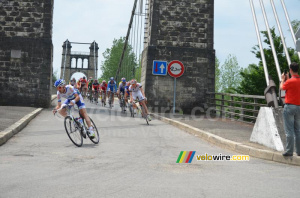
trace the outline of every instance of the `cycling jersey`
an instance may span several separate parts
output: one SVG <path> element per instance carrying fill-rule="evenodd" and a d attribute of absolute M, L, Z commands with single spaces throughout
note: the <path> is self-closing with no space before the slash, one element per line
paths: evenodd
<path fill-rule="evenodd" d="M 115 80 L 112 84 L 111 81 L 109 81 L 108 84 L 107 90 L 109 91 L 116 92 L 117 90 L 117 86 Z"/>
<path fill-rule="evenodd" d="M 137 83 L 135 89 L 131 84 L 129 87 L 129 91 L 133 93 L 132 94 L 133 100 L 136 100 L 138 97 L 139 101 L 145 100 L 144 99 L 144 97 L 140 89 L 142 86 L 140 83 Z"/>
<path fill-rule="evenodd" d="M 100 84 L 98 83 L 93 83 L 92 85 L 93 89 L 98 91 L 100 86 Z"/>
<path fill-rule="evenodd" d="M 129 86 L 125 86 L 124 89 L 128 96 L 130 96 L 129 90 Z"/>
<path fill-rule="evenodd" d="M 83 79 L 79 82 L 81 82 L 81 86 L 83 87 L 87 84 L 87 80 L 85 79 Z"/>
<path fill-rule="evenodd" d="M 120 93 L 121 92 L 124 94 L 125 89 L 126 85 L 126 83 L 124 84 L 123 83 L 119 84 Z"/>
<path fill-rule="evenodd" d="M 82 97 L 79 91 L 72 86 L 70 85 L 66 85 L 65 88 L 66 89 L 65 93 L 59 93 L 61 92 L 57 91 L 57 96 L 58 102 L 61 102 L 61 98 L 66 98 L 66 101 L 65 99 L 64 104 L 68 104 L 77 97 L 74 96 L 76 95 L 74 94 L 78 94 L 80 99 L 80 100 L 76 102 L 76 106 L 77 105 L 79 109 L 85 108 L 85 105 Z"/>
<path fill-rule="evenodd" d="M 106 84 L 101 83 L 100 87 L 102 91 L 106 91 L 107 89 L 107 84 L 105 83 Z"/>
<path fill-rule="evenodd" d="M 90 80 L 88 83 L 88 89 L 91 90 L 92 89 L 93 81 L 94 80 Z"/>

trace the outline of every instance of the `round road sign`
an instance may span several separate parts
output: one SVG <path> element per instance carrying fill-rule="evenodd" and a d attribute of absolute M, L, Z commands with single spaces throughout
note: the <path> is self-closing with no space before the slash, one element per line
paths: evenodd
<path fill-rule="evenodd" d="M 175 61 L 170 62 L 167 69 L 168 69 L 168 71 L 169 75 L 175 78 L 177 78 L 183 75 L 184 71 L 184 67 L 183 63 L 177 60 L 173 60 Z"/>

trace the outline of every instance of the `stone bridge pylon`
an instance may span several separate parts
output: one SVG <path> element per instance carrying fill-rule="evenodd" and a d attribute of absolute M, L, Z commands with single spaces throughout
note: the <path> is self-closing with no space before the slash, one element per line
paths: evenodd
<path fill-rule="evenodd" d="M 88 79 L 88 77 L 92 77 L 93 79 L 97 78 L 98 66 L 98 49 L 99 49 L 98 45 L 95 41 L 92 43 L 83 43 L 71 42 L 67 40 L 66 40 L 63 45 L 62 61 L 61 66 L 61 71 L 60 78 L 66 80 L 64 81 L 69 82 L 71 78 L 74 73 L 79 72 L 83 73 Z M 77 44 L 90 44 L 90 48 L 89 46 L 90 51 L 88 52 L 81 52 L 73 51 L 71 50 L 72 46 L 72 43 Z"/>

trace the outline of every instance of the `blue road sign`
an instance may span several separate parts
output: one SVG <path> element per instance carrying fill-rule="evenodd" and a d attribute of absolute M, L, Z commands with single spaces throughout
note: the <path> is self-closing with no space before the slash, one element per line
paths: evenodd
<path fill-rule="evenodd" d="M 152 71 L 153 75 L 167 75 L 167 61 L 162 61 L 154 60 L 153 63 L 153 69 Z"/>

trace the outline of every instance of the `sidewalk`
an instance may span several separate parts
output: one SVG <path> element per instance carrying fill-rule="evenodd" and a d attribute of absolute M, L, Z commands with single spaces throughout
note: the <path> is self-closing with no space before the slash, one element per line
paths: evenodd
<path fill-rule="evenodd" d="M 178 121 L 189 125 L 202 130 L 232 141 L 238 142 L 243 144 L 257 148 L 262 149 L 268 150 L 276 152 L 276 151 L 272 149 L 262 145 L 256 143 L 250 142 L 250 138 L 254 124 L 242 122 L 225 118 L 206 118 L 204 115 L 200 116 L 194 116 L 175 114 L 176 115 L 170 114 L 158 114 L 158 115 Z"/>
<path fill-rule="evenodd" d="M 204 115 L 200 116 L 195 116 L 175 114 L 151 114 L 156 118 L 175 126 L 181 129 L 213 144 L 220 147 L 234 151 L 240 153 L 267 160 L 296 165 L 300 166 L 300 158 L 295 153 L 293 157 L 283 157 L 282 153 L 262 145 L 256 143 L 250 142 L 250 138 L 254 124 L 246 123 L 234 120 L 222 118 L 206 118 Z"/>
<path fill-rule="evenodd" d="M 0 146 L 5 143 L 14 135 L 20 131 L 34 118 L 44 109 L 40 108 L 29 107 L 11 106 L 0 106 Z M 52 95 L 51 100 L 53 101 L 56 97 L 56 95 Z"/>
<path fill-rule="evenodd" d="M 27 107 L 11 106 L 0 106 L 0 133 L 10 126 L 18 121 L 26 115 L 32 112 L 38 108 L 31 107 Z"/>

